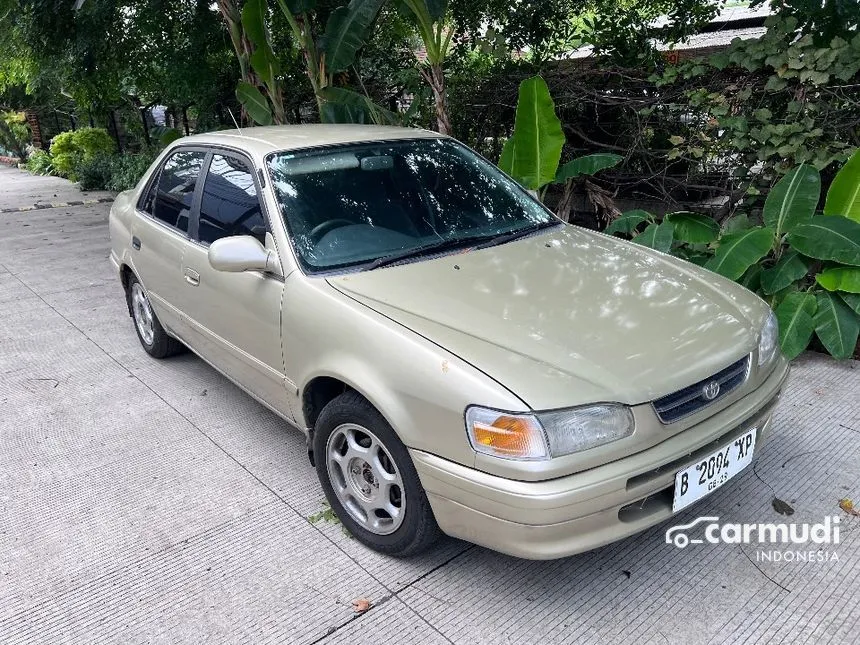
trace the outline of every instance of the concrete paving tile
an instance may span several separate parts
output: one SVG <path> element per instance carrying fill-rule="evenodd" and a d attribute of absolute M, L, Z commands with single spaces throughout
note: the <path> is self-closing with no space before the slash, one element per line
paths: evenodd
<path fill-rule="evenodd" d="M 78 581 L 103 574 L 115 568 L 117 562 L 132 561 L 175 544 L 208 528 L 272 501 L 273 496 L 243 469 L 199 434 L 190 434 L 184 439 L 176 441 L 165 451 L 162 446 L 131 444 L 114 461 L 72 477 L 40 483 L 2 495 L 0 542 L 0 617 L 7 617 L 47 598 Z"/>
<path fill-rule="evenodd" d="M 23 299 L 34 298 L 38 297 L 24 285 L 14 276 L 7 271 L 0 272 L 0 305 L 11 303 L 13 304 Z"/>
<path fill-rule="evenodd" d="M 106 385 L 95 391 L 83 388 L 65 387 L 60 399 L 38 405 L 38 414 L 19 409 L 0 423 L 0 490 L 15 490 L 17 494 L 26 489 L 85 473 L 139 451 L 144 447 L 148 450 L 168 450 L 171 443 L 199 434 L 190 424 L 178 422 L 178 416 L 138 383 L 131 380 L 125 383 L 125 396 L 115 396 Z"/>
<path fill-rule="evenodd" d="M 346 645 L 388 643 L 397 643 L 397 645 L 439 645 L 450 643 L 443 635 L 434 631 L 416 614 L 395 597 L 386 601 L 380 606 L 376 606 L 366 613 L 357 617 L 351 622 L 339 628 L 323 641 L 327 645 Z"/>
<path fill-rule="evenodd" d="M 310 643 L 353 619 L 351 600 L 361 597 L 382 598 L 385 592 L 366 573 L 337 550 L 322 550 L 318 533 L 282 503 L 274 502 L 250 511 L 154 553 L 148 554 L 46 599 L 31 608 L 0 621 L 0 639 L 5 643 L 181 643 L 206 641 L 224 643 Z"/>

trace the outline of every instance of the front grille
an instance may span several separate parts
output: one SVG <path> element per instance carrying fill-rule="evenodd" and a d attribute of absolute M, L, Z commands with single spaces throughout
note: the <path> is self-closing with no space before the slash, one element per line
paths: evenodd
<path fill-rule="evenodd" d="M 664 424 L 673 423 L 700 410 L 724 397 L 745 381 L 748 375 L 751 356 L 747 356 L 723 369 L 710 377 L 656 400 L 652 404 L 659 419 Z M 709 400 L 704 393 L 704 388 L 713 383 L 719 383 L 719 393 Z"/>

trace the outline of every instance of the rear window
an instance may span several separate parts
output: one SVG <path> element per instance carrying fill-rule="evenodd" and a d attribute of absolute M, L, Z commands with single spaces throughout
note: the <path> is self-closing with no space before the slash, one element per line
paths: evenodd
<path fill-rule="evenodd" d="M 183 232 L 188 233 L 189 217 L 196 185 L 205 157 L 205 152 L 180 150 L 169 156 L 160 171 L 158 179 L 149 191 L 143 205 L 143 210 L 159 220 Z"/>

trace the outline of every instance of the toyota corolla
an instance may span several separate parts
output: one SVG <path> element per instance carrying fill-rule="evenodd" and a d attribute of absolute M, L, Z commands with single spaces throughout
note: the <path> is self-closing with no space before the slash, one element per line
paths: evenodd
<path fill-rule="evenodd" d="M 425 550 L 443 533 L 525 558 L 556 558 L 594 548 L 651 527 L 731 481 L 761 451 L 789 365 L 778 349 L 776 320 L 768 306 L 748 290 L 709 271 L 645 247 L 563 223 L 499 169 L 457 141 L 420 129 L 347 125 L 268 127 L 185 137 L 169 145 L 135 189 L 118 195 L 110 213 L 111 255 L 142 348 L 155 358 L 165 358 L 187 347 L 302 432 L 328 502 L 349 532 L 369 547 L 395 556 Z"/>

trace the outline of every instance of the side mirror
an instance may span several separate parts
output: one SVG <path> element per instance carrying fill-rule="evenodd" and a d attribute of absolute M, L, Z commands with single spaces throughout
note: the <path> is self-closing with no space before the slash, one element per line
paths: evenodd
<path fill-rule="evenodd" d="M 231 236 L 216 240 L 210 246 L 208 252 L 209 263 L 216 270 L 228 272 L 261 271 L 270 273 L 279 276 L 283 275 L 280 262 L 275 252 L 265 248 L 256 238 L 249 236 Z"/>

